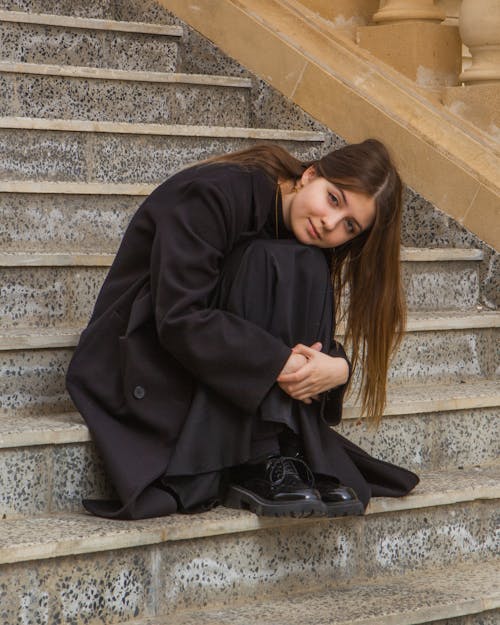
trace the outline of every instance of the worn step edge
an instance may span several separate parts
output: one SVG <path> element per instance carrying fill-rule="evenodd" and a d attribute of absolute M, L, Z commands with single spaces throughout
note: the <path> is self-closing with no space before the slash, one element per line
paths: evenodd
<path fill-rule="evenodd" d="M 0 72 L 9 73 L 43 75 L 62 77 L 85 78 L 107 80 L 136 81 L 140 82 L 161 83 L 187 84 L 228 87 L 249 88 L 253 85 L 250 79 L 237 77 L 197 74 L 157 72 L 86 67 L 82 66 L 64 66 L 45 64 L 37 64 L 17 62 L 5 62 L 0 62 Z"/>
<path fill-rule="evenodd" d="M 0 563 L 9 563 L 150 545 L 165 542 L 252 531 L 268 528 L 308 523 L 327 523 L 336 521 L 325 519 L 296 519 L 259 517 L 249 512 L 219 508 L 200 515 L 190 515 L 188 524 L 185 516 L 181 515 L 131 522 L 116 521 L 98 518 L 83 514 L 66 514 L 18 519 L 5 519 L 0 522 Z M 377 498 L 371 501 L 367 510 L 367 515 L 449 505 L 480 500 L 498 499 L 500 495 L 500 467 L 491 466 L 441 472 L 420 473 L 421 481 L 412 494 L 401 498 Z"/>
<path fill-rule="evenodd" d="M 322 142 L 326 139 L 324 133 L 312 131 L 250 128 L 246 127 L 227 127 L 184 125 L 150 124 L 119 122 L 90 121 L 40 118 L 12 117 L 0 117 L 0 129 L 21 129 L 72 132 L 122 134 L 135 134 L 173 136 L 230 138 L 251 138 L 267 140 L 281 140 Z"/>
<path fill-rule="evenodd" d="M 399 416 L 489 408 L 500 406 L 500 389 L 497 380 L 487 381 L 482 380 L 465 385 L 459 384 L 408 386 L 397 388 L 389 388 L 387 405 L 384 411 L 384 417 Z M 40 445 L 54 445 L 87 442 L 91 440 L 91 436 L 80 414 L 76 412 L 30 416 L 15 411 L 11 413 L 0 414 L 0 448 L 26 447 Z M 360 407 L 353 404 L 354 398 L 349 398 L 343 410 L 343 420 L 360 419 Z"/>
<path fill-rule="evenodd" d="M 0 22 L 11 22 L 38 25 L 42 25 L 92 30 L 116 31 L 143 34 L 148 34 L 175 37 L 179 37 L 183 35 L 183 31 L 182 27 L 175 25 L 161 25 L 139 22 L 127 22 L 112 20 L 89 18 L 85 18 L 52 14 L 30 13 L 6 10 L 0 10 Z"/>
<path fill-rule="evenodd" d="M 329 623 L 339 625 L 412 625 L 447 622 L 451 619 L 477 614 L 500 607 L 500 589 L 498 583 L 500 568 L 498 562 L 459 566 L 450 568 L 408 573 L 383 579 L 330 584 L 318 591 L 305 590 L 295 594 L 229 607 L 212 607 L 178 612 L 171 616 L 159 616 L 124 622 L 118 625 L 206 625 L 253 625 L 257 623 L 267 625 L 302 625 L 306 623 Z"/>
<path fill-rule="evenodd" d="M 50 328 L 21 327 L 0 329 L 0 351 L 28 349 L 44 349 L 74 347 L 78 342 L 80 335 L 81 329 L 76 327 Z M 500 311 L 487 311 L 467 314 L 460 312 L 439 313 L 435 315 L 431 312 L 425 314 L 419 314 L 414 317 L 409 313 L 406 332 L 418 332 L 441 331 L 496 328 L 500 327 Z M 338 335 L 342 336 L 342 327 L 338 327 Z"/>
<path fill-rule="evenodd" d="M 116 255 L 107 253 L 90 253 L 28 252 L 0 252 L 0 267 L 41 266 L 39 267 L 54 266 L 111 266 Z M 480 261 L 483 257 L 483 253 L 480 249 L 452 248 L 401 248 L 401 261 L 406 262 L 445 262 L 468 261 Z M 2 190 L 0 181 L 0 193 Z"/>

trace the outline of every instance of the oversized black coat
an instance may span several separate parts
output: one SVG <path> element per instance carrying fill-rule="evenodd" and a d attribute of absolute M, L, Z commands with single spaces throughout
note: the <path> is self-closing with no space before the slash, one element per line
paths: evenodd
<path fill-rule="evenodd" d="M 275 210 L 276 183 L 260 170 L 249 171 L 230 164 L 206 164 L 179 172 L 167 180 L 148 197 L 133 217 L 97 300 L 89 325 L 83 332 L 67 373 L 67 388 L 88 425 L 118 496 L 118 502 L 88 508 L 97 513 L 122 518 L 138 518 L 166 514 L 161 497 L 154 483 L 167 469 L 192 407 L 194 389 L 201 383 L 219 399 L 221 408 L 214 417 L 205 414 L 198 436 L 205 437 L 208 448 L 219 433 L 235 441 L 239 430 L 247 427 L 291 353 L 290 347 L 258 326 L 212 306 L 224 259 L 240 243 L 258 237 L 266 237 L 265 223 Z M 236 446 L 227 444 L 222 457 L 209 467 L 205 459 L 189 458 L 184 469 L 191 474 L 204 473 L 243 461 Z M 328 423 L 337 424 L 341 415 L 343 387 L 322 397 L 321 413 Z"/>
<path fill-rule="evenodd" d="M 100 451 L 123 508 L 117 507 L 116 514 L 135 518 L 159 512 L 143 493 L 165 471 L 191 405 L 194 385 L 201 381 L 232 405 L 240 427 L 256 411 L 290 354 L 291 348 L 255 325 L 210 306 L 224 258 L 238 243 L 258 236 L 274 206 L 276 185 L 261 171 L 247 172 L 236 166 L 211 165 L 186 170 L 170 178 L 150 195 L 133 217 L 99 296 L 88 327 L 82 334 L 67 374 L 68 390 L 87 423 Z M 206 421 L 200 434 L 210 446 L 214 428 Z M 203 473 L 215 467 L 195 466 L 191 471 Z M 222 464 L 231 463 L 231 457 L 221 459 Z"/>

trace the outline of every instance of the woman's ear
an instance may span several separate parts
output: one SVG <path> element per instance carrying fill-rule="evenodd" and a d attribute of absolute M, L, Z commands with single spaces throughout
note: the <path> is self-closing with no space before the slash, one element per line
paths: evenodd
<path fill-rule="evenodd" d="M 307 184 L 317 177 L 317 173 L 316 169 L 314 165 L 310 165 L 306 170 L 305 169 L 301 177 L 301 186 L 303 186 Z"/>

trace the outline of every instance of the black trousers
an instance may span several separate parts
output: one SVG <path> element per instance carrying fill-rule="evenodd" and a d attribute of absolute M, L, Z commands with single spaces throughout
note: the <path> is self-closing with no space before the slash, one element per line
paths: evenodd
<path fill-rule="evenodd" d="M 198 511 L 216 504 L 230 477 L 231 468 L 266 454 L 280 453 L 279 438 L 283 432 L 293 433 L 300 443 L 306 459 L 313 472 L 331 476 L 352 487 L 366 506 L 372 495 L 400 496 L 406 494 L 419 480 L 413 473 L 374 458 L 332 430 L 320 415 L 319 403 L 306 404 L 293 400 L 274 383 L 255 415 L 227 415 L 229 408 L 222 399 L 200 384 L 196 391 L 191 411 L 166 472 L 161 481 L 162 487 L 173 495 L 181 511 Z M 333 296 L 327 258 L 322 250 L 290 240 L 272 240 L 258 239 L 240 246 L 227 258 L 213 305 L 257 324 L 292 347 L 299 342 L 308 345 L 320 340 L 324 351 L 329 350 L 333 323 Z M 213 467 L 211 471 L 197 472 L 196 466 Z M 210 437 L 206 436 L 203 427 L 211 427 Z"/>

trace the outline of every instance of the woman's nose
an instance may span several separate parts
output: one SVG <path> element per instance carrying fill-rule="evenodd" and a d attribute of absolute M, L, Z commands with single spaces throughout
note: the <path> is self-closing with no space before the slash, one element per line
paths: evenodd
<path fill-rule="evenodd" d="M 341 219 L 341 216 L 333 212 L 329 212 L 322 217 L 321 220 L 322 225 L 325 230 L 333 230 Z"/>

